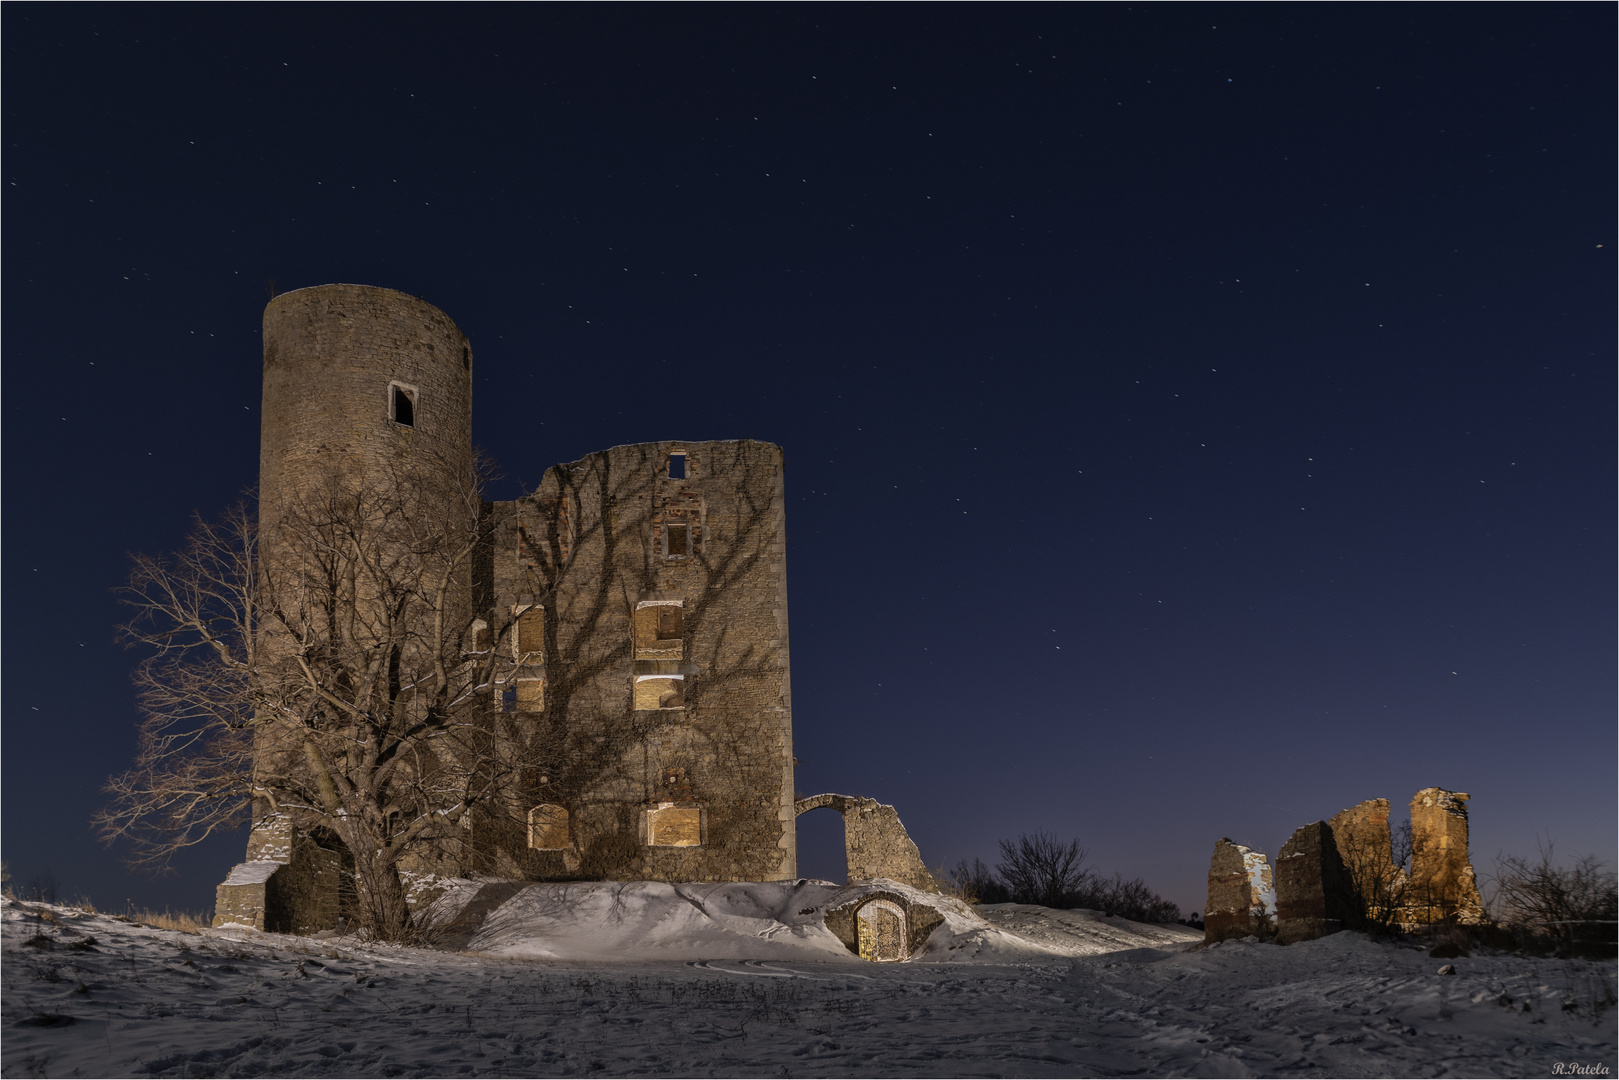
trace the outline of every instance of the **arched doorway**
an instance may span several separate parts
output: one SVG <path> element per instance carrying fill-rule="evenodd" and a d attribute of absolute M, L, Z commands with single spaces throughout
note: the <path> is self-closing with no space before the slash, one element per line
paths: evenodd
<path fill-rule="evenodd" d="M 873 899 L 862 905 L 856 912 L 856 920 L 859 954 L 863 959 L 880 962 L 905 960 L 909 954 L 909 926 L 904 910 L 897 904 L 885 899 Z"/>

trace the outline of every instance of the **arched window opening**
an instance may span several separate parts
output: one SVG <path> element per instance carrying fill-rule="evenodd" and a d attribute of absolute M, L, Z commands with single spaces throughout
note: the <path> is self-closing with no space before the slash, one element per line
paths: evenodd
<path fill-rule="evenodd" d="M 561 850 L 569 847 L 569 814 L 566 808 L 556 804 L 539 804 L 528 812 L 528 847 L 537 850 Z"/>
<path fill-rule="evenodd" d="M 684 675 L 641 675 L 636 677 L 633 709 L 638 710 L 684 709 Z"/>

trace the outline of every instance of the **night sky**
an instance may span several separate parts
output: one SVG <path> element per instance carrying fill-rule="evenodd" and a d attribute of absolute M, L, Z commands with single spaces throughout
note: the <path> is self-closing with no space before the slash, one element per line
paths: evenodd
<path fill-rule="evenodd" d="M 177 547 L 194 512 L 215 515 L 257 479 L 262 309 L 271 291 L 350 281 L 417 293 L 455 319 L 475 349 L 474 437 L 505 469 L 499 499 L 531 490 L 548 466 L 625 442 L 757 438 L 786 448 L 797 788 L 868 795 L 896 804 L 929 865 L 995 855 L 996 839 L 1041 828 L 1084 841 L 1098 870 L 1141 876 L 1185 910 L 1202 910 L 1208 855 L 1222 835 L 1274 854 L 1295 828 L 1373 796 L 1403 807 L 1426 785 L 1470 792 L 1475 864 L 1537 844 L 1615 859 L 1615 10 L 1612 5 L 178 6 L 4 6 L 4 522 L 3 841 L 14 884 L 121 905 L 208 907 L 243 837 L 191 852 L 166 879 L 134 876 L 93 839 L 87 821 L 134 750 L 133 656 L 114 640 L 128 553 Z M 824 810 L 801 819 L 801 873 L 842 876 L 839 820 Z"/>

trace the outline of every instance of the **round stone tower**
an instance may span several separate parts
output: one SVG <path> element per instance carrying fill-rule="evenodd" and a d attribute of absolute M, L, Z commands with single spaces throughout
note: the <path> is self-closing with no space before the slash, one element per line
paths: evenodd
<path fill-rule="evenodd" d="M 447 315 L 426 302 L 387 288 L 333 283 L 279 294 L 266 307 L 263 320 L 263 387 L 260 474 L 261 520 L 270 531 L 281 507 L 339 475 L 348 483 L 387 484 L 404 474 L 435 473 L 451 483 L 470 469 L 472 356 L 467 338 Z"/>

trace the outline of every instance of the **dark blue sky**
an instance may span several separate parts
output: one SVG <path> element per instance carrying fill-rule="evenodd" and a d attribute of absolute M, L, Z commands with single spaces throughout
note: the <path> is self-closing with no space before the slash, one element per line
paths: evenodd
<path fill-rule="evenodd" d="M 499 498 L 533 487 L 547 466 L 628 441 L 754 437 L 787 450 L 797 786 L 893 801 L 931 864 L 993 854 L 996 839 L 1039 828 L 1082 838 L 1099 869 L 1141 875 L 1185 909 L 1202 910 L 1208 853 L 1221 835 L 1275 853 L 1294 828 L 1371 796 L 1403 804 L 1429 784 L 1472 792 L 1474 862 L 1553 838 L 1559 849 L 1615 858 L 1615 13 L 1611 5 L 921 6 L 11 6 L 4 7 L 4 856 L 19 884 L 46 878 L 98 902 L 206 907 L 241 841 L 211 845 L 158 882 L 130 875 L 89 834 L 101 784 L 133 751 L 133 660 L 113 640 L 127 552 L 166 550 L 256 479 L 261 316 L 268 289 L 354 281 L 419 293 L 457 320 L 476 350 L 475 437 L 507 470 Z M 826 812 L 803 819 L 804 873 L 839 874 Z"/>

